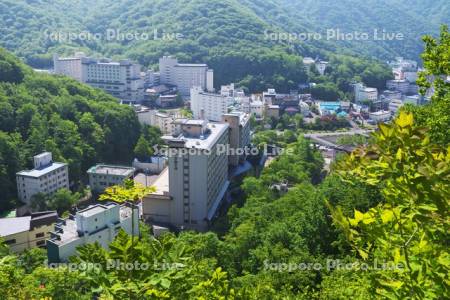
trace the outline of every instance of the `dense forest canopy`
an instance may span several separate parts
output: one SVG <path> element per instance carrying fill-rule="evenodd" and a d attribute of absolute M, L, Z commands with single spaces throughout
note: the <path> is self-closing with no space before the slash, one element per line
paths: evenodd
<path fill-rule="evenodd" d="M 215 70 L 216 87 L 233 82 L 239 83 L 253 91 L 260 90 L 273 86 L 286 93 L 307 79 L 301 64 L 301 57 L 310 56 L 340 62 L 355 57 L 374 58 L 386 60 L 399 56 L 417 59 L 421 50 L 420 36 L 426 33 L 437 33 L 439 25 L 418 14 L 422 9 L 429 14 L 436 13 L 417 1 L 411 4 L 401 1 L 351 1 L 343 0 L 331 3 L 327 1 L 292 1 L 282 0 L 260 1 L 255 0 L 237 1 L 232 0 L 220 1 L 201 0 L 183 1 L 152 0 L 134 1 L 65 1 L 61 0 L 19 1 L 5 0 L 0 5 L 0 37 L 0 45 L 14 52 L 32 66 L 40 68 L 50 67 L 53 53 L 71 55 L 76 51 L 84 51 L 89 54 L 118 58 L 130 57 L 145 66 L 154 66 L 162 55 L 174 55 L 184 62 L 206 62 Z M 371 32 L 375 29 L 404 33 L 405 37 L 403 41 L 346 41 L 327 40 L 325 31 L 331 27 L 345 32 Z M 324 35 L 319 39 L 297 40 L 291 41 L 281 38 L 273 41 L 269 33 L 317 33 Z M 450 14 L 444 0 L 441 6 L 439 22 L 447 23 Z M 70 33 L 75 34 L 75 39 L 65 36 Z M 87 38 L 83 33 L 90 33 L 92 38 Z M 121 36 L 130 33 L 131 38 Z M 63 33 L 55 38 L 54 33 Z M 176 34 L 181 34 L 182 38 L 176 38 Z M 146 34 L 148 38 L 142 38 L 142 34 Z M 378 64 L 372 60 L 371 65 Z"/>
<path fill-rule="evenodd" d="M 280 122 L 295 123 L 295 134 L 279 136 L 271 130 L 257 138 L 258 145 L 276 141 L 290 150 L 277 157 L 258 177 L 247 176 L 241 186 L 244 194 L 216 222 L 209 233 L 182 232 L 154 238 L 148 226 L 142 225 L 141 236 L 135 239 L 121 231 L 107 250 L 94 243 L 78 248 L 78 256 L 71 258 L 71 267 L 50 268 L 45 265 L 46 253 L 41 249 L 33 249 L 15 255 L 0 241 L 0 290 L 4 299 L 271 299 L 448 299 L 450 266 L 448 246 L 450 183 L 450 84 L 446 78 L 450 73 L 450 34 L 444 26 L 438 39 L 426 37 L 422 58 L 426 69 L 418 81 L 423 89 L 434 87 L 435 94 L 429 104 L 420 107 L 406 106 L 392 123 L 381 125 L 364 146 L 360 146 L 351 154 L 340 158 L 331 167 L 331 173 L 324 177 L 322 155 L 302 135 L 301 119 L 291 118 Z M 67 78 L 36 73 L 7 51 L 0 50 L 0 209 L 15 205 L 15 172 L 31 166 L 31 156 L 45 149 L 53 152 L 55 160 L 68 162 L 73 187 L 81 186 L 84 171 L 94 162 L 129 162 L 134 155 L 147 156 L 151 151 L 148 146 L 158 141 L 156 129 L 140 126 L 132 108 L 120 105 L 111 96 Z M 170 44 L 114 45 L 85 44 L 85 50 L 112 55 L 127 54 L 148 65 L 168 50 L 179 49 L 175 53 L 183 59 L 208 62 L 217 69 L 223 80 L 240 79 L 250 89 L 261 89 L 277 78 L 279 87 L 290 88 L 294 81 L 305 79 L 299 53 L 315 54 L 314 49 L 258 44 L 258 40 L 251 46 L 242 39 L 248 33 L 237 31 L 227 49 L 215 40 L 216 32 L 211 36 L 201 27 L 210 21 L 218 31 L 232 29 L 215 14 L 233 15 L 233 22 L 248 22 L 248 16 L 253 16 L 251 32 L 261 32 L 263 26 L 278 26 L 283 10 L 275 5 L 282 3 L 293 5 L 283 21 L 288 25 L 300 2 L 287 1 L 165 1 L 118 1 L 108 7 L 108 1 L 98 1 L 92 7 L 116 14 L 109 20 L 98 19 L 93 10 L 85 10 L 85 15 L 75 15 L 70 24 L 62 17 L 45 19 L 46 15 L 61 9 L 66 12 L 87 7 L 87 1 L 58 1 L 2 1 L 2 5 L 18 11 L 0 19 L 9 30 L 30 24 L 41 30 L 46 27 L 36 16 L 42 17 L 54 28 L 73 28 L 90 18 L 95 29 L 102 24 L 120 26 L 132 20 L 137 27 L 147 26 L 146 15 L 158 16 L 160 22 L 167 22 L 164 7 L 169 12 L 183 5 L 186 9 L 172 12 L 178 22 L 172 20 L 171 25 L 182 27 L 198 17 L 189 30 L 200 30 L 207 47 L 193 40 Z M 321 52 L 334 66 L 323 77 L 313 73 L 309 78 L 319 84 L 313 92 L 324 98 L 348 97 L 350 80 L 358 79 L 380 88 L 391 75 L 386 67 L 348 55 L 328 54 L 325 44 Z M 410 1 L 409 18 L 423 11 L 425 16 L 436 14 L 445 22 L 446 2 L 441 2 L 444 13 L 427 8 L 421 1 Z M 47 57 L 35 56 L 33 42 L 20 49 L 19 40 L 9 39 L 8 48 L 18 48 L 29 61 Z M 146 269 L 113 267 L 110 262 L 146 264 Z M 303 1 L 308 9 L 325 8 L 325 1 Z M 402 17 L 406 1 L 394 0 L 385 5 L 398 5 L 397 13 Z M 224 62 L 240 76 L 235 78 L 226 72 Z M 272 62 L 282 65 L 267 74 L 262 71 L 273 67 Z M 288 190 L 283 192 L 275 187 L 286 182 Z M 264 17 L 257 11 L 269 10 L 272 15 Z M 124 186 L 131 195 L 136 186 Z M 54 44 L 42 51 L 57 50 Z M 65 50 L 71 51 L 80 45 L 73 45 Z M 254 73 L 245 74 L 246 66 Z"/>
<path fill-rule="evenodd" d="M 149 135 L 140 125 L 132 108 L 118 104 L 117 100 L 101 91 L 81 84 L 70 78 L 35 73 L 16 58 L 4 50 L 0 49 L 0 173 L 2 179 L 0 183 L 0 211 L 16 206 L 13 200 L 17 198 L 16 183 L 16 172 L 32 168 L 33 156 L 45 150 L 53 152 L 54 161 L 68 162 L 71 185 L 75 188 L 79 187 L 87 169 L 98 162 L 130 163 L 134 156 L 133 151 L 139 137 L 145 133 L 150 143 L 153 136 L 159 136 L 158 131 Z"/>
<path fill-rule="evenodd" d="M 428 68 L 421 81 L 423 87 L 435 86 L 436 93 L 430 104 L 418 109 L 407 106 L 392 124 L 382 125 L 365 146 L 360 147 L 350 155 L 339 159 L 325 179 L 322 175 L 323 158 L 299 133 L 296 139 L 286 139 L 283 145 L 291 150 L 282 154 L 265 169 L 260 177 L 246 177 L 242 185 L 245 196 L 233 205 L 226 215 L 221 217 L 209 233 L 185 232 L 154 238 L 143 224 L 140 239 L 133 239 L 121 231 L 107 251 L 96 243 L 78 248 L 78 256 L 72 258 L 70 267 L 49 268 L 44 264 L 46 256 L 42 249 L 33 249 L 16 256 L 0 243 L 0 288 L 5 299 L 20 299 L 54 297 L 64 299 L 90 299 L 99 295 L 102 299 L 344 299 L 352 298 L 427 299 L 445 299 L 449 297 L 449 272 L 448 231 L 450 188 L 450 159 L 448 135 L 439 134 L 439 129 L 450 128 L 448 104 L 450 85 L 443 80 L 426 81 L 431 77 L 450 73 L 448 62 L 450 35 L 444 27 L 440 39 L 426 38 L 426 48 L 423 58 Z M 37 98 L 59 101 L 57 95 L 63 94 L 77 107 L 73 112 L 91 113 L 94 120 L 87 123 L 95 127 L 98 122 L 95 117 L 105 104 L 127 120 L 130 110 L 118 108 L 109 97 L 67 79 L 34 76 L 12 56 L 3 51 L 1 56 L 17 73 L 18 83 L 1 83 L 2 94 L 16 93 L 16 97 L 3 102 L 4 107 L 10 103 L 13 118 L 1 118 L 11 122 L 2 124 L 19 130 L 2 132 L 0 141 L 2 178 L 8 178 L 8 171 L 15 168 L 29 146 L 29 127 L 22 124 L 40 123 L 31 116 L 38 114 L 56 124 L 44 134 L 60 155 L 66 155 L 64 146 L 53 132 L 71 132 L 69 142 L 81 151 L 88 146 L 78 145 L 76 129 L 82 122 L 70 116 L 67 110 L 55 112 L 51 102 L 30 101 Z M 39 79 L 46 84 L 31 97 L 25 85 L 32 85 Z M 286 193 L 274 188 L 274 184 L 284 182 L 290 187 Z M 122 264 L 136 263 L 147 268 L 126 270 Z M 12 109 L 25 98 L 30 100 L 18 113 Z M 95 105 L 86 99 L 92 97 L 97 101 Z M 19 149 L 18 142 L 28 146 Z M 133 194 L 133 185 L 127 187 Z"/>

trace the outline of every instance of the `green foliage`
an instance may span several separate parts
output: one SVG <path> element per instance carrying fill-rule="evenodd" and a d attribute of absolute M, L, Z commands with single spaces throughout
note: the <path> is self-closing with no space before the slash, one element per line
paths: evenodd
<path fill-rule="evenodd" d="M 380 125 L 380 131 L 374 135 L 374 143 L 352 154 L 339 168 L 341 176 L 349 181 L 356 178 L 370 185 L 382 185 L 381 190 L 384 201 L 365 213 L 355 210 L 353 218 L 344 217 L 340 209 L 332 209 L 334 220 L 363 259 L 371 261 L 378 259 L 403 268 L 395 268 L 389 272 L 378 272 L 373 279 L 377 294 L 390 298 L 438 299 L 449 296 L 448 284 L 449 256 L 447 244 L 449 220 L 450 178 L 450 151 L 432 142 L 425 129 L 414 126 L 413 115 L 402 112 L 393 125 Z"/>
<path fill-rule="evenodd" d="M 151 147 L 151 146 L 145 138 L 144 136 L 141 136 L 138 141 L 134 149 L 134 153 L 136 157 L 137 158 L 141 161 L 144 161 L 148 159 L 153 154 L 153 150 Z"/>
<path fill-rule="evenodd" d="M 112 201 L 118 203 L 123 203 L 128 201 L 137 202 L 142 200 L 144 196 L 156 190 L 152 187 L 145 187 L 140 184 L 135 182 L 132 180 L 126 180 L 123 185 L 119 185 L 113 186 L 106 188 L 103 194 L 99 198 L 100 201 Z"/>
<path fill-rule="evenodd" d="M 119 231 L 117 237 L 110 245 L 110 251 L 105 251 L 97 244 L 84 246 L 78 250 L 80 255 L 72 259 L 74 263 L 96 264 L 96 268 L 87 269 L 82 275 L 87 279 L 86 287 L 90 287 L 92 292 L 116 299 L 136 299 L 145 297 L 145 299 L 186 299 L 190 298 L 201 299 L 222 299 L 233 294 L 228 285 L 227 274 L 207 260 L 194 260 L 192 256 L 192 249 L 189 245 L 179 241 L 171 234 L 165 235 L 159 240 L 152 238 L 143 239 L 135 242 L 123 231 Z M 125 268 L 130 264 L 138 267 Z"/>
<path fill-rule="evenodd" d="M 298 88 L 298 83 L 308 82 L 308 77 L 301 60 L 305 56 L 319 57 L 332 61 L 334 82 L 341 91 L 355 76 L 363 74 L 370 84 L 373 73 L 369 70 L 375 70 L 377 80 L 379 70 L 388 70 L 375 62 L 368 63 L 361 72 L 353 72 L 353 68 L 344 68 L 352 73 L 334 73 L 335 69 L 353 56 L 386 57 L 387 52 L 391 58 L 400 53 L 391 49 L 405 41 L 386 43 L 368 41 L 361 52 L 361 43 L 340 44 L 344 51 L 335 57 L 337 41 L 318 40 L 294 41 L 272 40 L 269 33 L 294 33 L 319 32 L 323 34 L 326 28 L 336 28 L 335 24 L 322 27 L 324 19 L 313 23 L 305 19 L 303 10 L 306 5 L 291 5 L 283 0 L 261 2 L 257 0 L 237 1 L 199 0 L 189 1 L 146 0 L 137 2 L 100 0 L 94 2 L 85 0 L 68 3 L 61 0 L 53 1 L 50 6 L 47 1 L 19 1 L 5 0 L 0 7 L 0 12 L 9 11 L 0 21 L 0 44 L 25 59 L 28 64 L 41 68 L 51 67 L 53 53 L 72 55 L 75 50 L 115 58 L 128 57 L 138 61 L 145 66 L 154 67 L 162 55 L 176 55 L 181 61 L 205 62 L 215 70 L 216 87 L 233 81 L 251 91 L 261 91 L 271 87 L 284 92 Z M 416 25 L 416 18 L 408 15 L 403 17 L 413 21 L 409 27 L 415 36 L 407 41 L 417 49 L 420 32 Z M 138 38 L 129 39 L 115 38 L 106 39 L 107 28 L 123 34 L 138 34 Z M 72 33 L 76 36 L 81 32 L 97 34 L 102 38 L 82 38 L 68 39 L 67 34 Z M 162 38 L 162 34 L 181 34 L 183 39 Z M 358 17 L 354 28 L 347 30 L 352 32 L 359 28 L 362 18 Z M 344 5 L 332 9 L 347 15 Z M 338 21 L 352 19 L 352 13 Z M 314 1 L 318 5 L 328 5 L 321 1 Z M 370 31 L 380 26 L 369 26 Z M 321 7 L 318 11 L 331 11 Z M 433 28 L 428 23 L 422 27 Z M 139 38 L 145 33 L 149 38 Z M 57 32 L 61 38 L 55 39 Z M 158 36 L 154 37 L 155 29 Z"/>
<path fill-rule="evenodd" d="M 368 139 L 365 136 L 361 135 L 347 135 L 337 138 L 336 143 L 338 145 L 345 145 L 358 146 L 366 144 Z"/>
<path fill-rule="evenodd" d="M 339 93 L 338 89 L 336 85 L 331 83 L 326 83 L 324 84 L 318 84 L 315 86 L 311 88 L 311 94 L 315 99 L 327 101 L 337 101 L 339 98 Z"/>
<path fill-rule="evenodd" d="M 450 143 L 450 107 L 450 83 L 444 80 L 446 75 L 450 74 L 450 34 L 447 27 L 443 26 L 441 30 L 440 39 L 435 39 L 429 36 L 424 37 L 425 45 L 425 50 L 422 56 L 424 63 L 425 71 L 420 73 L 418 82 L 421 87 L 422 94 L 431 87 L 434 91 L 434 95 L 429 104 L 418 107 L 411 106 L 406 108 L 407 111 L 412 111 L 419 125 L 428 127 L 430 130 L 431 138 L 436 142 L 444 146 Z"/>
<path fill-rule="evenodd" d="M 99 161 L 114 163 L 129 163 L 133 157 L 133 150 L 138 139 L 141 128 L 134 111 L 129 107 L 119 105 L 115 99 L 102 92 L 80 84 L 71 79 L 34 73 L 5 51 L 0 49 L 0 61 L 18 66 L 21 76 L 26 76 L 20 80 L 16 80 L 18 75 L 9 74 L 7 80 L 0 78 L 0 174 L 2 179 L 0 183 L 0 210 L 15 207 L 16 192 L 15 174 L 24 169 L 32 168 L 32 157 L 45 150 L 53 152 L 54 161 L 68 162 L 70 181 L 79 186 L 88 168 Z M 142 131 L 148 136 L 152 130 L 148 128 Z M 15 85 L 8 81 L 16 81 Z"/>
<path fill-rule="evenodd" d="M 37 211 L 41 211 L 56 210 L 60 215 L 64 212 L 69 211 L 81 198 L 81 193 L 73 193 L 69 190 L 65 189 L 58 189 L 54 194 L 48 195 L 40 193 L 36 194 L 32 197 L 31 206 Z"/>
<path fill-rule="evenodd" d="M 21 83 L 25 75 L 22 68 L 22 64 L 16 60 L 13 56 L 7 53 L 2 51 L 0 54 L 0 82 Z"/>

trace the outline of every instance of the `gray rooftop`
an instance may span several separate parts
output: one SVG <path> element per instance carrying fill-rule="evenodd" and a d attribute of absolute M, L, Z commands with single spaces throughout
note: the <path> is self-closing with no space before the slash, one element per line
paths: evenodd
<path fill-rule="evenodd" d="M 30 228 L 31 216 L 26 216 L 26 217 L 4 218 L 0 219 L 0 236 L 3 236 L 2 237 L 11 235 L 22 232 L 28 231 Z"/>
<path fill-rule="evenodd" d="M 27 170 L 22 171 L 17 173 L 17 175 L 22 176 L 24 176 L 38 178 L 47 174 L 58 169 L 67 165 L 68 164 L 64 163 L 55 162 L 50 165 L 44 168 L 39 169 Z"/>
<path fill-rule="evenodd" d="M 193 148 L 197 149 L 210 150 L 215 144 L 220 137 L 228 130 L 229 126 L 228 124 L 216 123 L 208 123 L 207 128 L 210 132 L 202 138 L 188 137 L 182 134 L 179 136 L 174 138 L 173 136 L 163 136 L 162 138 L 167 141 L 179 142 L 184 141 L 185 145 L 183 146 L 186 148 Z"/>
<path fill-rule="evenodd" d="M 134 173 L 135 169 L 132 167 L 119 166 L 107 165 L 97 165 L 92 167 L 86 172 L 90 173 L 95 174 L 116 175 L 121 176 L 128 176 Z"/>

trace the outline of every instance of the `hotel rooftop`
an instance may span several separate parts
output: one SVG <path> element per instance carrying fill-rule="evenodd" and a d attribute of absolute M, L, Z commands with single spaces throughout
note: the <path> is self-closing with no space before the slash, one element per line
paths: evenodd
<path fill-rule="evenodd" d="M 162 137 L 170 146 L 199 149 L 210 150 L 215 145 L 217 141 L 229 127 L 229 124 L 213 123 L 209 123 L 204 120 L 194 120 L 180 119 L 175 124 L 180 126 L 179 134 L 172 136 L 164 136 Z"/>
<path fill-rule="evenodd" d="M 113 175 L 124 176 L 128 176 L 134 173 L 135 169 L 131 167 L 120 166 L 106 165 L 100 165 L 102 164 L 91 167 L 87 172 L 89 173 L 96 174 Z"/>

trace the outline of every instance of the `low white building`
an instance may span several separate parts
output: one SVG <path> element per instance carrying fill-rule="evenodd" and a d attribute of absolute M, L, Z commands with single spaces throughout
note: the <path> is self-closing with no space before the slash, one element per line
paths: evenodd
<path fill-rule="evenodd" d="M 369 113 L 369 118 L 376 123 L 386 122 L 390 120 L 392 116 L 390 111 L 379 111 L 375 112 Z"/>
<path fill-rule="evenodd" d="M 228 112 L 229 99 L 230 97 L 219 94 L 207 92 L 203 91 L 201 87 L 193 87 L 190 94 L 191 98 L 190 100 L 191 110 L 195 119 L 199 119 L 219 122 L 221 121 L 222 115 Z"/>
<path fill-rule="evenodd" d="M 361 103 L 365 101 L 376 102 L 378 99 L 378 90 L 375 88 L 368 87 L 364 86 L 365 85 L 361 83 L 357 83 L 354 87 L 355 91 L 354 90 L 355 95 L 355 99 L 356 103 Z"/>
<path fill-rule="evenodd" d="M 87 172 L 89 179 L 89 185 L 92 191 L 96 193 L 100 193 L 104 191 L 108 187 L 121 184 L 127 179 L 131 179 L 134 175 L 135 170 L 133 167 L 119 166 L 98 164 L 98 165 L 91 167 Z"/>
<path fill-rule="evenodd" d="M 17 173 L 16 176 L 18 195 L 19 199 L 25 204 L 30 205 L 33 196 L 39 193 L 47 194 L 51 194 L 62 188 L 69 189 L 68 164 L 53 161 L 51 152 L 45 152 L 38 155 L 34 156 L 34 170 L 25 170 Z"/>
<path fill-rule="evenodd" d="M 122 229 L 129 234 L 133 233 L 132 218 L 132 210 L 131 205 L 120 205 L 114 203 L 98 204 L 90 206 L 83 210 L 78 211 L 75 215 L 68 218 L 57 223 L 55 227 L 55 232 L 51 233 L 51 237 L 47 242 L 47 252 L 49 263 L 55 263 L 67 261 L 70 257 L 76 255 L 76 248 L 89 243 L 99 243 L 103 248 L 108 249 L 110 243 L 113 241 L 120 229 Z M 134 234 L 139 236 L 139 211 L 137 207 L 134 208 Z"/>

